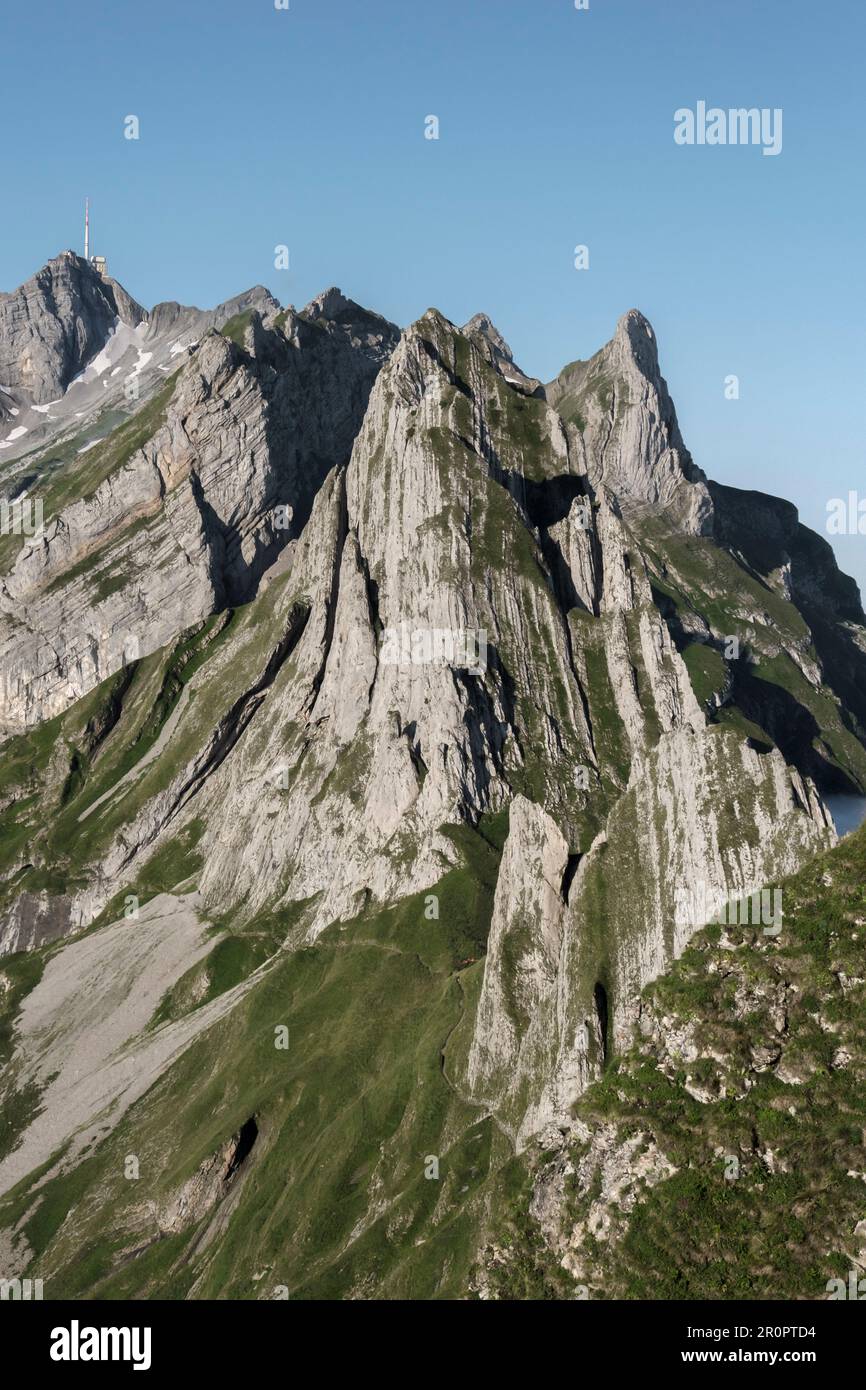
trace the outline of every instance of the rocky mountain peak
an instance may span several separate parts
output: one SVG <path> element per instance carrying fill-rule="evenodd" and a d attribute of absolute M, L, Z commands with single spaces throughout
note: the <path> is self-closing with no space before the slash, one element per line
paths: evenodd
<path fill-rule="evenodd" d="M 499 357 L 508 361 L 513 362 L 513 354 L 510 347 L 488 316 L 482 313 L 477 313 L 464 325 L 462 331 L 467 337 L 474 338 L 481 337 L 489 343 Z"/>
<path fill-rule="evenodd" d="M 93 266 L 69 249 L 51 260 L 15 291 L 0 295 L 0 379 L 22 402 L 40 404 L 54 400 L 102 349 L 118 320 L 134 328 L 148 317 L 145 310 L 117 282 L 98 273 Z"/>
<path fill-rule="evenodd" d="M 116 279 L 102 274 L 89 262 L 72 250 L 66 249 L 47 263 L 27 282 L 13 293 L 18 295 L 27 290 L 34 281 L 42 289 L 57 294 L 65 289 L 85 300 L 104 301 L 120 320 L 133 328 L 148 318 L 147 310 L 132 297 Z"/>
<path fill-rule="evenodd" d="M 313 298 L 304 308 L 302 312 L 306 317 L 315 320 L 321 318 L 333 319 L 350 307 L 354 302 L 347 298 L 338 287 L 331 286 Z"/>
<path fill-rule="evenodd" d="M 658 353 L 656 335 L 649 321 L 639 310 L 632 308 L 622 315 L 618 322 L 614 339 L 610 347 L 616 347 L 628 356 L 641 372 L 649 379 L 655 379 L 659 372 Z"/>
<path fill-rule="evenodd" d="M 384 361 L 396 345 L 400 335 L 398 328 L 382 316 L 371 311 L 345 295 L 338 287 L 330 287 L 315 297 L 302 309 L 297 317 L 308 323 L 316 323 L 332 332 L 336 331 L 346 337 L 352 345 L 377 354 L 380 361 Z"/>
<path fill-rule="evenodd" d="M 238 316 L 254 310 L 264 319 L 279 313 L 282 307 L 279 302 L 267 288 L 261 285 L 257 285 L 209 310 L 201 310 L 193 306 L 182 305 L 176 301 L 164 301 L 155 305 L 148 315 L 148 340 L 172 334 L 178 337 L 185 334 L 199 337 L 212 328 L 219 328 Z"/>
<path fill-rule="evenodd" d="M 536 378 L 528 377 L 515 363 L 511 348 L 489 317 L 482 313 L 477 313 L 463 326 L 462 333 L 471 340 L 489 362 L 509 384 L 529 395 L 539 395 L 542 391 L 541 382 Z"/>
<path fill-rule="evenodd" d="M 712 525 L 712 503 L 704 474 L 695 466 L 681 436 L 675 408 L 659 366 L 657 340 L 651 324 L 639 310 L 631 309 L 619 319 L 613 338 L 589 359 L 570 362 L 545 389 L 548 401 L 582 437 L 588 474 L 594 483 L 603 482 L 624 506 L 664 505 L 680 527 L 695 534 L 705 534 Z"/>

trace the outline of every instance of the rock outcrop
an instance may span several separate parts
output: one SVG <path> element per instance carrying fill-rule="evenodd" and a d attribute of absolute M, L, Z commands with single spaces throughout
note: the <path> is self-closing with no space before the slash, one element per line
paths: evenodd
<path fill-rule="evenodd" d="M 42 404 L 55 400 L 102 349 L 118 321 L 135 329 L 146 317 L 146 311 L 129 296 L 117 282 L 98 273 L 90 264 L 70 250 L 64 252 L 46 265 L 15 292 L 0 294 L 0 381 L 24 402 Z"/>
<path fill-rule="evenodd" d="M 375 377 L 397 335 L 391 326 L 341 299 L 340 319 L 326 319 L 317 302 L 310 318 L 289 311 L 268 330 L 254 309 L 241 329 L 243 348 L 216 331 L 209 331 L 172 388 L 170 381 L 126 428 L 129 442 L 124 448 L 123 433 L 85 454 L 79 464 L 81 496 L 54 509 L 49 487 L 43 533 L 24 540 L 8 573 L 0 579 L 0 650 L 4 674 L 0 711 L 0 730 L 15 731 L 55 715 L 129 662 L 144 657 L 211 613 L 251 599 L 263 575 L 306 522 L 314 498 L 330 468 L 346 464 Z M 64 479 L 63 498 L 74 488 L 74 475 Z"/>
<path fill-rule="evenodd" d="M 657 345 L 652 327 L 639 311 L 632 309 L 619 320 L 614 338 L 589 361 L 570 363 L 546 389 L 548 399 L 582 436 L 590 481 L 605 484 L 625 505 L 646 503 L 666 508 L 686 531 L 702 534 L 712 526 L 712 501 L 703 473 L 694 464 L 682 440 L 672 400 L 659 369 Z"/>
<path fill-rule="evenodd" d="M 471 1092 L 485 1097 L 512 1127 L 519 1145 L 552 1125 L 568 1129 L 572 1107 L 591 1081 L 600 1077 L 608 1053 L 624 1049 L 638 1020 L 642 990 L 681 955 L 694 931 L 718 912 L 794 872 L 806 860 L 835 841 L 832 823 L 815 794 L 775 751 L 762 757 L 732 736 L 711 728 L 698 731 L 684 728 L 665 735 L 646 760 L 636 760 L 629 788 L 613 809 L 605 829 L 578 864 L 569 887 L 566 880 L 567 846 L 555 824 L 538 808 L 515 798 L 501 866 L 468 1076 Z"/>

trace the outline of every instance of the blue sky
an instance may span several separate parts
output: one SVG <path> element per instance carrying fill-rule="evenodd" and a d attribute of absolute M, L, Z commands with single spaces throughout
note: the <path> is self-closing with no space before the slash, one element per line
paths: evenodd
<path fill-rule="evenodd" d="M 796 502 L 806 523 L 825 534 L 826 500 L 866 486 L 864 463 L 864 104 L 861 97 L 866 5 L 856 0 L 596 0 L 583 13 L 569 0 L 291 0 L 287 13 L 268 0 L 91 0 L 87 5 L 5 0 L 2 19 L 5 217 L 0 251 L 0 288 L 11 289 L 66 245 L 81 249 L 83 195 L 92 197 L 95 250 L 107 254 L 110 271 L 145 305 L 166 298 L 208 306 L 258 282 L 299 306 L 329 283 L 403 324 L 433 304 L 458 323 L 482 309 L 498 324 L 525 370 L 548 379 L 568 360 L 588 356 L 610 336 L 619 314 L 636 305 L 652 320 L 687 444 L 702 468 L 721 481 L 777 493 Z M 703 100 L 710 106 L 783 108 L 783 149 L 774 159 L 755 147 L 679 147 L 673 141 L 674 111 Z M 866 592 L 866 536 L 835 541 L 841 562 Z M 290 271 L 274 270 L 274 246 L 290 246 Z M 440 140 L 424 140 L 424 119 L 434 113 L 440 120 Z M 589 246 L 590 270 L 574 270 L 573 248 Z M 140 140 L 123 139 L 124 117 L 139 116 Z M 724 380 L 737 374 L 741 398 L 725 400 Z"/>

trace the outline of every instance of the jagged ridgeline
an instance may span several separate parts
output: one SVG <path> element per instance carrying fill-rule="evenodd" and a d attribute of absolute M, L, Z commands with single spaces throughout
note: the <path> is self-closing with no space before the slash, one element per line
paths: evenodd
<path fill-rule="evenodd" d="M 631 310 L 595 358 L 571 364 L 547 387 L 522 373 L 495 327 L 480 314 L 460 330 L 433 309 L 403 332 L 331 289 L 299 312 L 257 289 L 209 312 L 165 304 L 147 312 L 68 252 L 0 304 L 1 484 L 8 506 L 39 500 L 42 518 L 0 538 L 0 1043 L 4 1105 L 0 1147 L 0 1275 L 41 1277 L 53 1297 L 570 1297 L 650 1290 L 656 1259 L 682 1271 L 684 1289 L 723 1292 L 730 1261 L 708 1225 L 699 1250 L 663 1247 L 665 1203 L 713 1202 L 745 1224 L 787 1119 L 817 1084 L 839 1163 L 853 1164 L 851 1092 L 863 1079 L 854 1008 L 832 1058 L 809 1032 L 810 1072 L 795 1076 L 785 1046 L 746 1062 L 754 971 L 829 1033 L 839 1005 L 857 1004 L 856 929 L 845 915 L 844 990 L 827 940 L 803 966 L 788 924 L 735 945 L 745 993 L 710 987 L 687 963 L 729 959 L 696 934 L 719 906 L 783 884 L 837 841 L 826 799 L 866 793 L 866 631 L 857 589 L 787 503 L 709 483 L 684 448 L 648 321 Z M 807 1295 L 852 1238 L 848 1207 L 814 1225 L 809 1260 L 787 1262 L 785 1242 L 766 1242 L 766 1279 Z M 718 1132 L 754 1185 L 737 1188 L 713 1154 Z M 622 1211 L 597 1206 L 628 1171 Z M 717 1262 L 705 1284 L 690 1283 L 689 1260 Z"/>

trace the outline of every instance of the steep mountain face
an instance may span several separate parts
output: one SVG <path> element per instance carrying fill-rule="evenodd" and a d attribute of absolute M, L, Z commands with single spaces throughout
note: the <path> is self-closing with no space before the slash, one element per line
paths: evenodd
<path fill-rule="evenodd" d="M 100 274 L 86 261 L 69 250 L 46 264 L 36 275 L 14 292 L 0 294 L 0 378 L 4 391 L 0 404 L 19 404 L 23 400 L 30 404 L 43 404 L 57 398 L 103 347 L 118 320 L 134 329 L 146 318 L 145 311 L 113 280 Z"/>
<path fill-rule="evenodd" d="M 572 362 L 547 389 L 547 397 L 564 419 L 575 424 L 581 435 L 587 469 L 592 485 L 604 484 L 624 503 L 661 504 L 666 514 L 675 518 L 682 529 L 699 535 L 709 529 L 712 506 L 704 475 L 695 467 L 682 441 L 673 404 L 659 369 L 657 347 L 653 328 L 639 311 L 631 310 L 620 320 L 614 339 L 587 362 Z"/>
<path fill-rule="evenodd" d="M 228 325 L 233 337 L 209 331 L 180 379 L 169 378 L 138 415 L 46 481 L 44 532 L 22 539 L 0 584 L 0 653 L 6 677 L 0 729 L 19 730 L 54 716 L 131 660 L 150 654 L 192 624 L 253 596 L 261 576 L 303 526 L 318 488 L 331 467 L 345 465 L 375 374 L 397 331 L 373 317 L 359 329 L 347 300 L 341 301 L 340 320 L 326 318 L 317 300 L 309 318 L 287 311 L 265 323 L 254 308 Z"/>
<path fill-rule="evenodd" d="M 176 353 L 179 369 L 101 443 L 44 475 L 46 531 L 11 546 L 0 583 L 2 690 L 0 909 L 10 1121 L 0 1155 L 9 1262 L 81 1293 L 265 1297 L 493 1294 L 520 1269 L 571 1267 L 559 1182 L 536 1164 L 539 1143 L 565 1151 L 586 1137 L 577 1110 L 646 1025 L 646 991 L 669 972 L 703 924 L 730 902 L 775 888 L 837 840 L 825 795 L 866 790 L 866 628 L 856 589 L 786 504 L 710 484 L 685 450 L 648 321 L 631 310 L 606 348 L 545 387 L 524 373 L 486 315 L 458 329 L 434 309 L 402 332 L 332 289 L 301 311 L 253 305 Z M 510 1261 L 490 1245 L 506 1194 L 535 1232 Z M 645 1170 L 663 1184 L 677 1165 L 657 1135 Z M 174 306 L 157 306 L 149 322 L 166 345 L 179 326 Z M 104 980 L 78 1008 L 75 980 Z M 133 1185 L 124 1176 L 123 1154 L 141 1159 Z"/>

